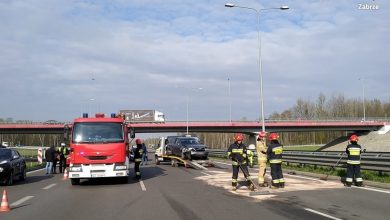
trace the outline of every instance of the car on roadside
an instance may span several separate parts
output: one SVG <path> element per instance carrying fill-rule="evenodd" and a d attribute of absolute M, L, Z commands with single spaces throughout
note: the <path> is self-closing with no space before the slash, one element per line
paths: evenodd
<path fill-rule="evenodd" d="M 16 178 L 22 181 L 26 179 L 26 168 L 27 170 L 25 159 L 20 154 L 17 150 L 6 148 L 1 148 L 0 151 L 0 183 L 8 185 L 13 185 L 14 181 Z"/>
<path fill-rule="evenodd" d="M 190 159 L 188 160 L 196 159 L 207 160 L 209 152 L 207 151 L 207 147 L 203 144 L 200 143 L 199 138 L 195 137 L 190 137 L 184 136 L 186 137 L 176 137 L 173 143 L 169 141 L 166 148 L 169 153 L 170 151 L 172 155 L 180 157 L 183 159 Z"/>

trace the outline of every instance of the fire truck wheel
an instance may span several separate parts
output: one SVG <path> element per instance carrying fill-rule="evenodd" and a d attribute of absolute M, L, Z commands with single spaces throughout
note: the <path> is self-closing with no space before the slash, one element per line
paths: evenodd
<path fill-rule="evenodd" d="M 158 156 L 156 154 L 155 159 L 156 166 L 157 165 L 161 164 L 160 163 L 159 159 L 158 161 Z"/>

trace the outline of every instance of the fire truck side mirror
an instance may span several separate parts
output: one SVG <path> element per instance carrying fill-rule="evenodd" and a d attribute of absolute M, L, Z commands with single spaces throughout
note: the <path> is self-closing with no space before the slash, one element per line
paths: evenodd
<path fill-rule="evenodd" d="M 130 132 L 130 138 L 133 138 L 131 139 L 135 138 L 135 132 L 133 128 L 131 128 L 129 134 Z"/>

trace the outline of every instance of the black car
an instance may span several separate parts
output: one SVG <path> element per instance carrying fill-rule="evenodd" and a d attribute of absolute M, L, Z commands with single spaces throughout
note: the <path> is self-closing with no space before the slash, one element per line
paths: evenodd
<path fill-rule="evenodd" d="M 18 151 L 12 149 L 6 148 L 0 148 L 0 182 L 7 185 L 12 185 L 16 176 L 19 180 L 25 180 L 26 178 L 26 163 L 24 159 L 20 154 Z"/>
<path fill-rule="evenodd" d="M 206 146 L 200 143 L 198 138 L 196 137 L 176 137 L 174 141 L 174 143 L 168 143 L 167 147 L 167 151 L 171 151 L 172 155 L 180 157 L 184 159 L 190 159 L 188 160 L 197 159 L 207 160 L 208 158 L 208 153 L 210 153 L 206 150 Z"/>

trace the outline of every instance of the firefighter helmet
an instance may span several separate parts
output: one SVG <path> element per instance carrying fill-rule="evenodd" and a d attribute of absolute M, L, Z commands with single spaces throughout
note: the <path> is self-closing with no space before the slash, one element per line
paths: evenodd
<path fill-rule="evenodd" d="M 135 143 L 136 141 L 136 144 L 142 144 L 142 140 L 140 139 L 136 139 Z"/>
<path fill-rule="evenodd" d="M 244 137 L 243 134 L 239 133 L 236 133 L 234 136 L 234 140 L 237 141 L 243 141 Z"/>
<path fill-rule="evenodd" d="M 357 142 L 359 139 L 357 135 L 354 134 L 350 136 L 349 140 L 355 142 Z"/>
<path fill-rule="evenodd" d="M 269 140 L 272 141 L 273 140 L 277 140 L 279 137 L 280 136 L 276 133 L 271 133 L 269 136 Z"/>
<path fill-rule="evenodd" d="M 267 136 L 266 132 L 262 131 L 260 133 L 259 131 L 258 138 L 258 139 L 263 138 L 265 138 Z"/>

